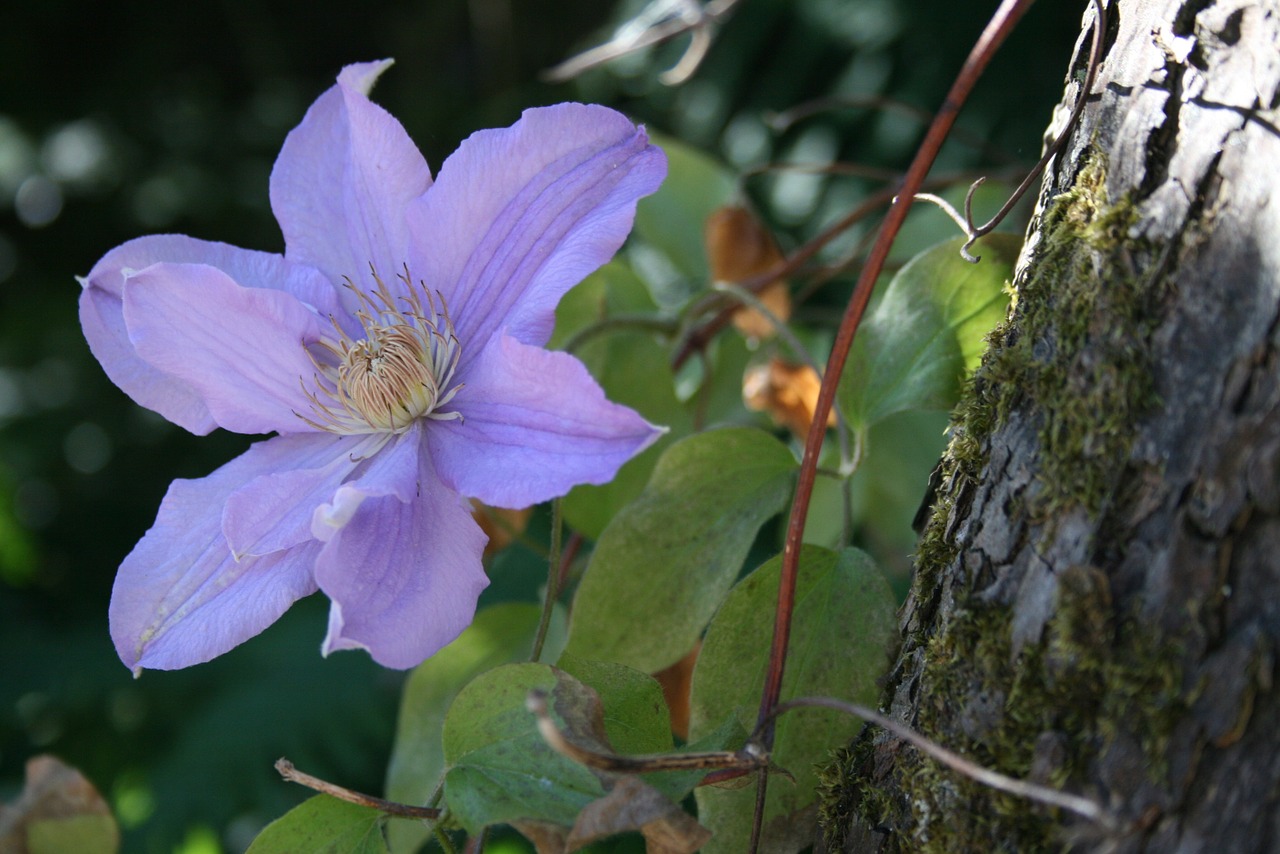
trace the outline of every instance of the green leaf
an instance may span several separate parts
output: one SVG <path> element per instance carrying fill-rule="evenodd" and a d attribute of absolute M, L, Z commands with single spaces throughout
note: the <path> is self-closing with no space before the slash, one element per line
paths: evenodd
<path fill-rule="evenodd" d="M 548 692 L 551 714 L 560 726 L 580 733 L 600 730 L 600 699 L 578 680 L 545 664 L 508 664 L 480 675 L 459 693 L 447 715 L 444 728 L 444 748 L 447 765 L 446 797 L 450 810 L 467 831 L 475 835 L 487 824 L 532 821 L 548 822 L 570 827 L 581 808 L 605 794 L 600 780 L 591 771 L 552 750 L 537 731 L 535 719 L 525 706 L 529 691 L 536 688 Z M 583 746 L 608 750 L 601 731 L 596 743 Z"/>
<path fill-rule="evenodd" d="M 66 854 L 71 851 L 80 854 L 115 854 L 119 849 L 119 832 L 112 815 L 83 813 L 68 816 L 35 820 L 28 823 L 25 851 L 29 854 Z"/>
<path fill-rule="evenodd" d="M 317 795 L 307 800 L 267 826 L 252 843 L 246 854 L 382 854 L 388 850 L 381 831 L 386 816 L 376 810 L 348 803 L 326 795 Z"/>
<path fill-rule="evenodd" d="M 650 134 L 652 139 L 667 153 L 668 175 L 658 192 L 639 201 L 635 221 L 635 231 L 644 241 L 661 251 L 684 277 L 703 286 L 709 280 L 709 269 L 703 242 L 704 222 L 715 209 L 727 203 L 735 194 L 735 181 L 732 173 L 707 155 L 674 139 Z"/>
<path fill-rule="evenodd" d="M 889 586 L 870 558 L 854 548 L 837 553 L 808 545 L 801 552 L 790 646 L 781 698 L 821 695 L 870 704 L 877 695 L 876 681 L 888 664 L 887 651 L 896 634 L 895 601 Z M 753 728 L 766 673 L 782 560 L 778 556 L 760 567 L 736 585 L 709 627 L 693 678 L 690 735 L 696 738 L 721 722 L 726 713 L 735 712 L 744 727 Z M 795 777 L 794 784 L 779 774 L 770 779 L 764 820 L 765 834 L 761 851 L 795 852 L 811 843 L 816 825 L 815 764 L 825 760 L 830 750 L 844 744 L 862 725 L 858 719 L 827 710 L 798 710 L 779 718 L 772 761 Z M 755 786 L 740 789 L 703 787 L 696 790 L 700 821 L 715 833 L 706 853 L 746 851 L 754 808 Z"/>
<path fill-rule="evenodd" d="M 503 664 L 529 657 L 541 610 L 534 604 L 509 602 L 484 607 L 459 637 L 411 672 L 404 686 L 393 749 L 387 773 L 387 797 L 400 803 L 425 804 L 441 781 L 444 768 L 442 728 L 448 708 L 461 689 L 478 674 Z M 392 852 L 414 852 L 428 836 L 428 829 L 420 822 L 395 822 L 388 827 Z M 565 620 L 562 609 L 555 610 L 542 658 L 553 660 L 564 644 Z"/>
<path fill-rule="evenodd" d="M 591 660 L 565 653 L 555 665 L 594 690 L 599 696 L 603 706 L 605 732 L 616 753 L 633 754 L 671 752 L 674 746 L 671 731 L 670 713 L 660 685 L 649 675 L 619 664 Z"/>
<path fill-rule="evenodd" d="M 669 710 L 660 685 L 653 677 L 623 665 L 586 659 L 565 652 L 556 665 L 598 693 L 603 707 L 605 733 L 614 753 L 629 755 L 675 753 Z M 705 772 L 658 772 L 642 774 L 643 780 L 677 803 L 691 791 Z M 732 728 L 724 727 L 704 739 L 702 744 L 688 746 L 687 750 L 725 750 L 728 742 L 736 737 L 735 748 L 746 739 L 735 721 Z"/>
<path fill-rule="evenodd" d="M 949 414 L 941 411 L 912 411 L 895 414 L 872 426 L 865 434 L 860 465 L 851 480 L 852 520 L 861 541 L 889 575 L 896 577 L 910 571 L 910 555 L 918 537 L 911 526 L 927 489 L 932 470 L 945 446 Z M 805 542 L 836 549 L 840 541 L 844 508 L 840 480 L 820 476 L 816 481 L 805 528 Z M 826 448 L 818 464 L 833 470 L 840 464 L 834 448 Z"/>
<path fill-rule="evenodd" d="M 853 428 L 863 430 L 895 413 L 910 410 L 948 409 L 955 403 L 962 374 L 976 367 L 983 348 L 983 337 L 1004 317 L 1007 301 L 1003 286 L 1010 277 L 1020 242 L 1016 235 L 996 233 L 979 240 L 973 251 L 983 257 L 979 264 L 969 264 L 958 254 L 963 238 L 947 241 L 916 256 L 894 276 L 884 294 L 861 326 L 839 384 L 838 403 Z"/>
<path fill-rule="evenodd" d="M 663 451 L 679 437 L 693 429 L 688 407 L 677 398 L 668 352 L 652 331 L 619 327 L 587 340 L 574 351 L 601 385 L 610 400 L 633 408 L 652 423 L 667 427 L 669 433 L 624 466 L 607 485 L 582 485 L 573 490 L 563 499 L 562 510 L 567 524 L 587 537 L 596 540 L 617 511 L 639 495 Z M 557 325 L 552 346 L 563 346 L 573 335 L 599 321 L 622 315 L 659 315 L 643 284 L 627 266 L 617 261 L 605 266 L 569 292 L 557 308 Z"/>
<path fill-rule="evenodd" d="M 672 445 L 662 457 L 642 495 L 617 514 L 601 536 L 574 600 L 567 651 L 582 657 L 620 663 L 650 674 L 672 664 L 691 649 L 737 576 L 760 525 L 786 507 L 797 462 L 785 445 L 765 432 L 747 428 L 728 428 L 696 434 Z"/>

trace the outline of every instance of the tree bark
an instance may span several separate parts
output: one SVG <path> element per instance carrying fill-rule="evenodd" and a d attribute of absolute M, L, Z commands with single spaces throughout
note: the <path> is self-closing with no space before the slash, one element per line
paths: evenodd
<path fill-rule="evenodd" d="M 939 766 L 885 732 L 868 728 L 829 770 L 823 810 L 827 847 L 848 852 L 1089 850 L 1172 852 L 1280 850 L 1280 695 L 1273 686 L 1280 616 L 1280 9 L 1275 0 L 1110 0 L 1102 66 L 1079 125 L 1045 177 L 1015 282 L 1015 303 L 956 413 L 934 509 L 918 549 L 916 580 L 901 617 L 903 643 L 882 701 L 890 714 L 985 766 L 1093 798 L 1115 817 L 1113 827 L 1093 823 L 982 787 Z M 1069 112 L 1084 76 L 1095 13 L 1090 7 L 1050 137 Z"/>

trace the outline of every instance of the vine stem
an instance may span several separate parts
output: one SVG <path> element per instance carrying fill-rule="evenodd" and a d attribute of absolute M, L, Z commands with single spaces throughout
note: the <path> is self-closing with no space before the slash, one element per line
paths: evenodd
<path fill-rule="evenodd" d="M 1031 4 L 1032 0 L 1003 0 L 977 40 L 931 124 L 882 223 L 882 227 L 870 251 L 844 315 L 831 352 L 804 451 L 786 536 L 770 657 L 758 717 L 764 747 L 772 751 L 775 730 L 772 714 L 780 696 L 792 618 L 802 537 L 817 470 L 819 454 L 839 379 L 875 283 L 899 230 L 961 108 L 993 55 Z M 768 778 L 767 773 L 758 777 L 756 806 L 749 851 L 758 852 Z"/>
<path fill-rule="evenodd" d="M 422 807 L 390 801 L 349 789 L 313 776 L 299 770 L 288 760 L 282 757 L 275 764 L 275 768 L 285 780 L 297 783 L 318 792 L 323 793 L 347 802 L 375 809 L 392 816 L 407 818 L 432 820 L 440 818 L 441 810 L 430 807 Z"/>
<path fill-rule="evenodd" d="M 551 540 L 548 558 L 548 566 L 547 587 L 541 614 L 530 656 L 530 661 L 537 662 L 541 657 L 543 648 L 547 635 L 554 607 L 559 595 L 561 568 L 561 532 L 562 524 L 560 499 L 556 498 L 552 503 Z"/>

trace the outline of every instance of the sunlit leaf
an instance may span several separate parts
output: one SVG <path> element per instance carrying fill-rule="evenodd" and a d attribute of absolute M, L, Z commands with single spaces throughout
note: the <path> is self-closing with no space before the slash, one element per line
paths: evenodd
<path fill-rule="evenodd" d="M 973 251 L 983 257 L 979 264 L 968 263 L 958 254 L 963 239 L 950 240 L 916 256 L 895 275 L 881 299 L 863 323 L 841 378 L 838 403 L 851 424 L 860 431 L 898 411 L 948 409 L 955 403 L 962 374 L 976 367 L 983 345 L 983 337 L 1004 316 L 1007 299 L 1003 288 L 1011 273 L 1020 242 L 1015 235 L 997 233 L 980 240 Z"/>
<path fill-rule="evenodd" d="M 502 603 L 480 609 L 471 625 L 457 639 L 413 670 L 404 685 L 394 746 L 387 774 L 387 797 L 400 803 L 425 804 L 440 781 L 444 768 L 442 729 L 448 707 L 460 690 L 474 677 L 497 666 L 526 658 L 530 653 L 541 610 L 531 603 Z M 429 833 L 421 822 L 393 822 L 388 829 L 392 852 L 414 852 Z M 554 660 L 564 643 L 565 621 L 562 610 L 556 609 L 543 653 L 544 660 Z"/>
<path fill-rule="evenodd" d="M 643 493 L 615 517 L 601 536 L 575 598 L 567 651 L 582 657 L 621 663 L 650 674 L 670 665 L 690 651 L 733 582 L 762 523 L 782 510 L 789 498 L 796 462 L 791 452 L 770 434 L 747 428 L 728 428 L 696 434 L 673 445 L 663 456 Z"/>
<path fill-rule="evenodd" d="M 583 733 L 595 733 L 594 740 L 583 746 L 608 750 L 602 731 L 600 701 L 591 690 L 563 672 L 542 664 L 509 664 L 481 674 L 459 693 L 445 718 L 444 749 L 447 764 L 446 797 L 451 812 L 471 834 L 488 824 L 531 820 L 571 827 L 582 808 L 606 793 L 596 774 L 554 751 L 537 732 L 535 718 L 524 705 L 530 689 L 547 691 L 549 711 L 559 726 L 578 732 L 578 742 L 584 742 Z"/>
<path fill-rule="evenodd" d="M 802 551 L 782 698 L 819 695 L 860 702 L 874 702 L 877 680 L 888 663 L 888 648 L 896 633 L 894 596 L 881 573 L 865 553 L 851 549 L 836 553 L 808 545 Z M 780 556 L 764 564 L 736 585 L 708 630 L 693 678 L 691 734 L 696 737 L 721 721 L 726 713 L 736 712 L 744 727 L 754 727 L 767 667 L 781 566 Z M 843 745 L 862 726 L 860 720 L 828 711 L 800 709 L 779 719 L 772 761 L 795 777 L 794 784 L 781 774 L 770 778 L 762 851 L 792 853 L 812 843 L 816 822 L 814 765 L 824 760 L 831 749 Z M 716 834 L 704 852 L 734 854 L 747 849 L 755 798 L 755 786 L 742 789 L 703 787 L 696 790 L 700 821 Z"/>
<path fill-rule="evenodd" d="M 665 151 L 668 161 L 668 176 L 659 190 L 638 203 L 634 230 L 649 244 L 664 253 L 678 271 L 692 282 L 703 283 L 709 280 L 709 268 L 703 242 L 704 224 L 716 209 L 730 200 L 735 191 L 735 182 L 731 173 L 709 156 L 672 138 L 655 135 L 655 140 Z"/>
<path fill-rule="evenodd" d="M 376 810 L 345 802 L 326 795 L 318 795 L 307 800 L 267 826 L 252 843 L 246 854 L 382 854 L 388 851 L 382 832 L 386 817 Z"/>

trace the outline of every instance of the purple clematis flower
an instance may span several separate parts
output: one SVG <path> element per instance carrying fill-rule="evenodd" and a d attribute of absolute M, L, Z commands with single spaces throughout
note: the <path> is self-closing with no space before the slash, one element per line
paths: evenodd
<path fill-rule="evenodd" d="M 271 177 L 270 200 L 286 239 L 283 257 L 175 235 L 138 238 L 109 252 L 82 281 L 81 320 L 89 344 L 110 378 L 137 402 L 198 435 L 219 427 L 243 433 L 276 433 L 203 479 L 174 481 L 152 527 L 119 567 L 110 608 L 111 634 L 122 661 L 133 670 L 180 668 L 214 658 L 263 630 L 297 599 L 320 588 L 332 602 L 323 652 L 361 647 L 387 667 L 411 668 L 450 641 L 469 623 L 486 579 L 480 560 L 485 540 L 463 495 L 505 508 L 526 506 L 564 494 L 578 483 L 603 483 L 662 432 L 629 409 L 609 402 L 579 360 L 545 349 L 560 296 L 613 255 L 630 231 L 637 199 L 655 190 L 665 175 L 665 158 L 638 127 L 609 109 L 572 103 L 528 111 L 510 128 L 475 133 L 445 162 L 436 179 L 400 124 L 366 96 L 389 61 L 347 66 L 286 140 Z"/>

